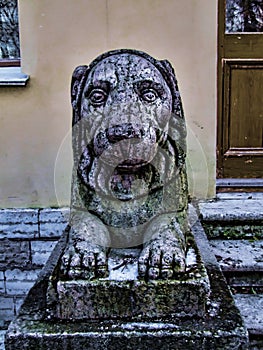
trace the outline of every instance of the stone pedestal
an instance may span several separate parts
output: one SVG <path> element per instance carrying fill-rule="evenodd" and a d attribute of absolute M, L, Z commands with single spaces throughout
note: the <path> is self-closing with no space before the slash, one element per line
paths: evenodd
<path fill-rule="evenodd" d="M 162 317 L 187 316 L 191 317 L 196 316 L 204 316 L 206 307 L 210 292 L 210 287 L 208 275 L 200 257 L 194 248 L 190 248 L 187 255 L 187 266 L 186 273 L 171 281 L 163 280 L 146 281 L 138 279 L 138 260 L 140 249 L 118 249 L 112 250 L 109 256 L 109 277 L 104 279 L 99 279 L 90 281 L 82 280 L 57 280 L 56 275 L 52 276 L 49 283 L 47 302 L 47 310 L 49 317 L 64 320 L 68 320 L 72 319 L 79 320 L 124 319 L 140 320 L 149 319 L 158 319 Z"/>
<path fill-rule="evenodd" d="M 138 280 L 136 266 L 138 250 L 113 250 L 110 256 L 110 278 L 93 281 L 60 281 L 55 284 L 53 279 L 56 274 L 56 266 L 65 246 L 65 238 L 61 239 L 51 257 L 42 275 L 30 292 L 16 319 L 12 322 L 6 335 L 6 350 L 25 349 L 23 350 L 74 349 L 78 350 L 139 349 L 196 349 L 248 349 L 247 332 L 217 263 L 210 249 L 201 225 L 191 213 L 192 231 L 195 242 L 189 252 L 187 263 L 188 272 L 174 281 L 155 281 L 147 282 Z"/>

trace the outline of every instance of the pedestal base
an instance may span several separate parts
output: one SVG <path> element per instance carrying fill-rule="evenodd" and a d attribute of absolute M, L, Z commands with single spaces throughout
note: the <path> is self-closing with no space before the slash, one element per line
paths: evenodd
<path fill-rule="evenodd" d="M 109 350 L 113 349 L 146 350 L 177 350 L 201 350 L 205 349 L 210 350 L 227 349 L 235 350 L 248 349 L 248 335 L 242 320 L 216 261 L 211 251 L 202 227 L 196 217 L 192 217 L 192 231 L 204 264 L 210 284 L 210 293 L 209 298 L 205 298 L 203 312 L 199 314 L 195 312 L 183 313 L 183 312 L 159 315 L 157 311 L 154 311 L 152 301 L 148 299 L 149 306 L 140 313 L 145 316 L 141 317 L 138 309 L 135 316 L 128 314 L 127 307 L 121 316 L 119 306 L 113 319 L 107 320 L 107 316 L 111 309 L 110 305 L 106 310 L 102 320 L 95 309 L 85 308 L 95 315 L 92 319 L 77 319 L 70 319 L 67 309 L 72 311 L 73 302 L 69 302 L 69 308 L 65 308 L 60 315 L 64 315 L 66 320 L 56 319 L 46 311 L 50 306 L 47 302 L 47 292 L 50 287 L 50 278 L 54 273 L 57 264 L 65 245 L 65 239 L 60 241 L 53 253 L 44 272 L 30 292 L 16 319 L 12 322 L 6 335 L 6 350 L 15 350 L 19 349 L 28 350 L 72 349 L 79 350 Z M 168 304 L 172 302 L 172 297 L 168 298 Z M 60 311 L 52 309 L 58 316 Z M 165 305 L 165 298 L 159 305 Z M 86 287 L 81 286 L 82 292 Z M 150 287 L 154 290 L 156 294 L 156 288 Z M 197 295 L 194 290 L 192 295 Z M 176 298 L 176 292 L 172 295 Z"/>
<path fill-rule="evenodd" d="M 65 320 L 76 319 L 74 320 L 133 319 L 131 320 L 158 319 L 161 317 L 171 316 L 198 316 L 200 317 L 205 315 L 206 305 L 210 292 L 210 285 L 207 273 L 197 248 L 194 246 L 189 248 L 186 260 L 187 264 L 185 273 L 172 280 L 162 280 L 146 281 L 138 279 L 138 261 L 140 249 L 115 249 L 111 251 L 108 259 L 109 271 L 109 277 L 90 281 L 84 280 L 59 280 L 55 273 L 50 279 L 47 296 L 47 312 L 50 318 Z"/>
<path fill-rule="evenodd" d="M 238 325 L 236 321 L 230 320 L 223 322 L 217 319 L 210 320 L 190 319 L 192 320 L 173 319 L 169 319 L 153 322 L 122 322 L 118 321 L 88 322 L 70 322 L 66 323 L 56 322 L 57 323 L 23 320 L 19 319 L 16 323 L 11 326 L 7 335 L 6 344 L 6 350 L 13 350 L 17 349 L 30 350 L 72 349 L 79 350 L 114 350 L 118 349 L 141 350 L 173 350 L 199 350 L 203 349 L 212 350 L 224 349 L 235 350 L 247 349 L 246 336 L 240 324 Z"/>

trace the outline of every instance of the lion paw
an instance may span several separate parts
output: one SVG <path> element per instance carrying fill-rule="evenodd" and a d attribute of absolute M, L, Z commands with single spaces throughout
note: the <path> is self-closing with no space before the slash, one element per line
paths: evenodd
<path fill-rule="evenodd" d="M 173 279 L 177 274 L 185 272 L 185 254 L 179 244 L 177 240 L 168 240 L 167 242 L 157 241 L 154 240 L 146 245 L 142 251 L 139 258 L 138 265 L 139 277 L 147 280 L 150 279 Z"/>
<path fill-rule="evenodd" d="M 71 279 L 85 279 L 90 280 L 96 278 L 100 278 L 107 277 L 108 273 L 107 262 L 107 249 L 98 245 L 86 242 L 79 242 L 74 246 L 72 246 L 67 249 L 61 259 L 61 266 L 60 270 L 63 277 Z"/>

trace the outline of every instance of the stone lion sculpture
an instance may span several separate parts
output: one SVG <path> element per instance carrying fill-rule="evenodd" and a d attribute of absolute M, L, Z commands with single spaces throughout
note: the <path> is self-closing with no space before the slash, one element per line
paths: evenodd
<path fill-rule="evenodd" d="M 164 59 L 160 61 L 141 51 L 124 49 L 107 52 L 98 57 L 88 66 L 80 66 L 75 69 L 72 78 L 71 92 L 73 111 L 72 131 L 73 163 L 70 228 L 67 247 L 61 260 L 61 272 L 67 279 L 93 279 L 107 276 L 108 272 L 107 256 L 111 248 L 141 247 L 141 252 L 138 261 L 139 278 L 150 279 L 171 279 L 185 271 L 187 228 L 186 214 L 188 199 L 185 160 L 185 146 L 186 130 L 181 100 L 174 71 L 170 63 Z"/>

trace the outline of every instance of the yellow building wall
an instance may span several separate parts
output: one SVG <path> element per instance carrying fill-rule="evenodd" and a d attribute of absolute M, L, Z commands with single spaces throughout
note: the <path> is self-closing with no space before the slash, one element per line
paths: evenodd
<path fill-rule="evenodd" d="M 216 130 L 216 104 L 217 0 L 40 0 L 19 0 L 22 71 L 30 75 L 30 81 L 26 88 L 0 88 L 0 126 L 1 130 L 0 147 L 0 207 L 39 207 L 68 205 L 71 170 L 71 157 L 70 138 L 71 112 L 69 87 L 72 71 L 77 65 L 87 64 L 102 52 L 118 48 L 129 48 L 142 50 L 159 59 L 168 59 L 175 68 L 182 97 L 188 128 L 188 172 L 191 195 L 201 198 L 211 197 L 215 194 Z"/>

